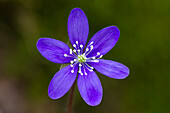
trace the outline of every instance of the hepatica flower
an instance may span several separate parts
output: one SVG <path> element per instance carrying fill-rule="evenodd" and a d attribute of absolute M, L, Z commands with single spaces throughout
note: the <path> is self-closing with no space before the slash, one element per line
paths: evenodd
<path fill-rule="evenodd" d="M 40 38 L 37 43 L 37 47 L 40 53 L 47 59 L 52 62 L 62 64 L 67 63 L 71 64 L 63 68 L 56 73 L 52 79 L 49 85 L 48 92 L 49 98 L 56 99 L 60 98 L 67 93 L 77 78 L 78 89 L 81 95 L 84 100 L 88 105 L 95 106 L 100 103 L 102 99 L 103 91 L 101 83 L 98 77 L 94 71 L 95 70 L 111 78 L 118 79 L 123 79 L 127 77 L 129 73 L 129 69 L 127 67 L 120 63 L 113 61 L 101 59 L 108 51 L 112 49 L 118 40 L 120 34 L 119 29 L 115 26 L 110 26 L 103 29 L 96 33 L 90 40 L 86 46 L 86 42 L 88 37 L 89 30 L 89 26 L 88 21 L 86 16 L 82 10 L 78 8 L 74 8 L 69 15 L 67 28 L 68 30 L 68 35 L 73 48 L 69 48 L 69 46 L 61 41 L 49 38 Z"/>

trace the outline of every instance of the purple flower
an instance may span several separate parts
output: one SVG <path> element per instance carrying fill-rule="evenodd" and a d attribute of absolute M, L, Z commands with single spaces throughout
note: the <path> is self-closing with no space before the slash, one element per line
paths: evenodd
<path fill-rule="evenodd" d="M 81 95 L 84 100 L 88 105 L 95 106 L 100 103 L 102 99 L 103 91 L 101 83 L 98 77 L 94 71 L 95 70 L 111 78 L 122 79 L 126 78 L 129 74 L 129 70 L 127 67 L 120 63 L 113 61 L 101 59 L 103 55 L 105 55 L 108 51 L 112 49 L 118 40 L 120 34 L 119 29 L 115 26 L 110 26 L 103 29 L 98 32 L 92 37 L 86 47 L 86 43 L 89 31 L 89 26 L 88 21 L 86 16 L 82 10 L 78 8 L 74 8 L 71 12 L 68 19 L 68 24 L 67 28 L 70 41 L 74 49 L 69 48 L 69 46 L 61 41 L 49 38 L 43 38 L 39 39 L 37 43 L 37 47 L 40 53 L 47 59 L 52 62 L 57 63 L 69 63 L 71 64 L 63 68 L 56 73 L 52 79 L 49 85 L 48 92 L 49 97 L 53 99 L 57 99 L 61 97 L 68 92 L 72 85 L 75 81 L 77 76 L 77 84 L 79 91 Z M 78 78 L 77 75 L 78 73 Z"/>

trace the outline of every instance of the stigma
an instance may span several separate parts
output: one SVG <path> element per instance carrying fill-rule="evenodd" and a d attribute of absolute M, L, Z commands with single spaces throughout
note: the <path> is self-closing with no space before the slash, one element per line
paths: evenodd
<path fill-rule="evenodd" d="M 85 55 L 83 53 L 82 55 L 78 55 L 78 57 L 77 58 L 80 63 L 82 63 L 86 62 L 86 58 L 87 59 Z"/>

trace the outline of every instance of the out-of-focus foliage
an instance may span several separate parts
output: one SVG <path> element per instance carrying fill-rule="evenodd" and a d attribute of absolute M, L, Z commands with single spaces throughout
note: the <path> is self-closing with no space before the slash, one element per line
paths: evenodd
<path fill-rule="evenodd" d="M 58 100 L 53 100 L 48 97 L 47 93 L 48 85 L 52 77 L 60 68 L 60 64 L 55 64 L 50 62 L 40 55 L 36 48 L 36 41 L 42 37 L 51 37 L 62 41 L 66 43 L 68 42 L 67 28 L 67 22 L 68 16 L 72 8 L 78 7 L 84 10 L 88 18 L 90 26 L 90 33 L 89 38 L 93 36 L 99 30 L 110 25 L 115 25 L 120 29 L 121 34 L 117 44 L 104 58 L 120 62 L 129 67 L 131 72 L 129 76 L 124 80 L 117 80 L 108 78 L 98 73 L 100 79 L 102 83 L 104 91 L 103 99 L 100 105 L 96 107 L 91 107 L 86 104 L 81 97 L 77 89 L 76 89 L 74 101 L 74 113 L 168 113 L 170 110 L 169 104 L 170 86 L 169 82 L 170 78 L 170 52 L 169 48 L 170 42 L 170 0 L 89 0 L 91 1 L 84 0 L 1 0 L 0 3 L 0 112 L 5 113 L 63 113 L 66 109 L 68 94 Z"/>

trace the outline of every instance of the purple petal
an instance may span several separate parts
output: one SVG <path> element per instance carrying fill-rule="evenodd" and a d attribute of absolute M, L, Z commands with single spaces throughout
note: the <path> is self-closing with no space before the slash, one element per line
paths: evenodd
<path fill-rule="evenodd" d="M 93 66 L 97 71 L 111 78 L 119 79 L 123 79 L 127 77 L 129 75 L 129 71 L 128 67 L 127 67 L 124 65 L 120 63 L 113 61 L 108 60 L 100 59 L 98 63 L 94 63 L 93 61 L 93 63 L 89 63 L 89 65 Z"/>
<path fill-rule="evenodd" d="M 53 39 L 49 38 L 40 38 L 37 43 L 37 48 L 42 55 L 47 59 L 52 62 L 57 63 L 69 63 L 72 58 L 68 57 L 64 57 L 64 54 L 69 54 L 69 50 L 70 48 L 64 43 L 58 40 Z"/>
<path fill-rule="evenodd" d="M 57 99 L 61 97 L 66 93 L 67 93 L 69 89 L 70 89 L 76 78 L 77 73 L 77 69 L 78 69 L 76 65 L 75 72 L 73 73 L 71 73 L 71 69 L 73 69 L 69 66 L 71 65 L 67 66 L 62 69 L 55 74 L 51 81 L 49 85 L 48 92 L 49 97 L 53 99 Z"/>
<path fill-rule="evenodd" d="M 105 54 L 112 49 L 118 40 L 119 36 L 120 36 L 120 32 L 118 28 L 115 26 L 110 26 L 108 27 L 107 27 L 101 30 L 94 35 L 90 40 L 88 44 L 88 45 L 93 41 L 94 43 L 93 44 L 94 48 L 90 54 L 87 56 L 95 56 L 97 52 L 100 52 L 102 56 L 103 55 Z"/>
<path fill-rule="evenodd" d="M 76 41 L 77 41 L 84 46 L 85 46 L 88 36 L 89 31 L 89 27 L 87 18 L 84 12 L 79 8 L 74 8 L 71 12 L 68 19 L 68 24 L 67 26 L 69 38 L 71 42 L 72 45 L 76 43 Z"/>
<path fill-rule="evenodd" d="M 100 81 L 98 77 L 95 72 L 86 72 L 89 74 L 85 75 L 80 75 L 79 73 L 78 78 L 78 88 L 81 95 L 84 100 L 87 104 L 91 106 L 95 106 L 99 104 L 101 102 L 103 93 L 102 86 Z"/>

